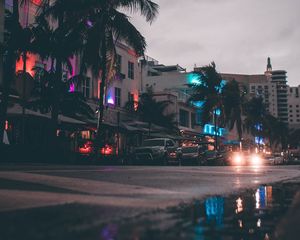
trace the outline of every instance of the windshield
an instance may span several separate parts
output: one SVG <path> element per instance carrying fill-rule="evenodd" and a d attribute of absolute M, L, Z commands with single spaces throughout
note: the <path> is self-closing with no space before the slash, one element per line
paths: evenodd
<path fill-rule="evenodd" d="M 160 140 L 156 139 L 157 140 L 148 140 L 144 141 L 143 145 L 141 146 L 164 146 L 164 140 Z"/>
<path fill-rule="evenodd" d="M 182 152 L 185 153 L 197 153 L 198 151 L 198 147 L 184 147 L 183 149 L 182 147 Z"/>

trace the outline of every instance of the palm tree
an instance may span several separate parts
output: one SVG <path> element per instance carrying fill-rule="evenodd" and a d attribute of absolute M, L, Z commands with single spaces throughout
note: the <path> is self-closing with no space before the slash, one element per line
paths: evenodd
<path fill-rule="evenodd" d="M 63 70 L 67 68 L 70 73 L 72 72 L 72 67 L 70 60 L 73 56 L 78 55 L 83 46 L 85 25 L 79 19 L 70 19 L 69 12 L 66 11 L 62 5 L 63 1 L 58 0 L 54 3 L 60 4 L 57 10 L 57 15 L 51 15 L 48 11 L 51 6 L 48 5 L 44 5 L 36 21 L 36 25 L 32 29 L 34 37 L 32 44 L 33 52 L 38 53 L 42 60 L 49 60 L 51 63 L 50 71 L 52 76 L 51 81 L 52 92 L 51 93 L 51 116 L 53 124 L 53 138 L 55 135 L 59 111 L 60 111 L 60 96 L 63 78 Z M 57 26 L 53 28 L 53 21 L 50 21 L 50 15 L 57 19 Z M 55 77 L 52 77 L 54 73 Z"/>
<path fill-rule="evenodd" d="M 103 121 L 104 111 L 105 88 L 107 84 L 108 76 L 111 75 L 110 71 L 110 67 L 114 65 L 115 53 L 116 55 L 115 45 L 117 41 L 124 41 L 132 47 L 139 56 L 143 55 L 146 47 L 145 39 L 129 20 L 129 17 L 125 14 L 119 11 L 119 9 L 126 10 L 130 12 L 140 11 L 141 15 L 145 17 L 148 22 L 153 21 L 157 14 L 158 10 L 158 5 L 149 0 L 121 0 L 111 1 L 107 0 L 101 1 L 87 1 L 92 10 L 88 18 L 89 25 L 90 27 L 87 33 L 87 43 L 84 50 L 83 61 L 87 67 L 91 67 L 95 76 L 101 76 L 98 125 L 97 134 L 98 141 L 100 141 L 100 136 L 103 131 L 101 130 Z"/>
<path fill-rule="evenodd" d="M 270 147 L 274 147 L 275 148 L 280 144 L 283 149 L 286 149 L 287 146 L 288 136 L 289 131 L 288 130 L 287 124 L 279 120 L 275 117 L 269 114 L 267 114 L 264 119 L 264 130 L 266 137 L 268 137 L 270 145 Z"/>
<path fill-rule="evenodd" d="M 175 117 L 175 114 L 171 113 L 170 114 L 166 114 L 166 109 L 170 103 L 169 101 L 156 101 L 154 98 L 152 91 L 148 89 L 148 91 L 147 92 L 142 94 L 140 98 L 136 112 L 139 118 L 143 121 L 148 123 L 149 137 L 151 133 L 151 128 L 152 124 L 155 124 L 159 126 L 163 127 L 172 133 L 176 133 L 178 132 L 178 128 L 176 122 L 174 121 Z M 129 103 L 129 106 L 133 106 L 134 103 L 132 104 Z"/>
<path fill-rule="evenodd" d="M 258 125 L 262 125 L 265 119 L 264 119 L 266 115 L 266 111 L 264 103 L 262 98 L 253 98 L 249 100 L 249 101 L 245 103 L 244 110 L 245 117 L 244 122 L 244 126 L 243 126 L 246 131 L 251 133 L 254 136 L 262 137 L 263 136 L 263 132 L 260 126 Z"/>
<path fill-rule="evenodd" d="M 5 26 L 7 28 L 6 31 L 6 38 L 2 48 L 3 55 L 5 56 L 3 61 L 4 67 L 4 73 L 2 91 L 2 96 L 0 110 L 0 140 L 1 138 L 0 144 L 2 144 L 3 135 L 7 113 L 8 101 L 10 91 L 10 87 L 13 80 L 15 76 L 15 63 L 18 57 L 18 50 L 23 49 L 20 47 L 26 43 L 22 42 L 23 38 L 20 39 L 20 36 L 25 37 L 29 31 L 20 29 L 19 16 L 19 6 L 29 2 L 26 0 L 13 0 L 13 10 L 12 15 L 5 19 Z M 24 61 L 24 66 L 26 67 L 26 61 Z M 22 30 L 22 34 L 20 34 L 20 30 Z M 9 18 L 9 22 L 6 21 Z M 27 58 L 24 56 L 24 60 Z"/>
<path fill-rule="evenodd" d="M 81 92 L 70 91 L 70 87 L 73 85 L 78 84 L 82 81 L 78 75 L 70 78 L 65 81 L 61 81 L 57 82 L 58 86 L 56 96 L 58 96 L 59 102 L 58 106 L 59 106 L 58 112 L 66 116 L 73 117 L 86 117 L 90 119 L 94 119 L 94 112 L 91 108 L 86 102 Z M 36 83 L 35 88 L 32 95 L 33 99 L 28 103 L 28 107 L 34 110 L 38 110 L 43 113 L 47 113 L 51 111 L 53 104 L 53 100 L 54 90 L 53 85 L 56 79 L 56 73 L 52 68 L 48 71 L 43 68 L 39 67 L 35 67 L 34 69 L 37 75 L 40 76 L 38 81 Z"/>
<path fill-rule="evenodd" d="M 227 82 L 225 86 L 224 85 L 223 96 L 223 103 L 224 107 L 225 121 L 230 131 L 231 130 L 232 130 L 235 125 L 238 135 L 239 141 L 241 141 L 242 137 L 242 117 L 243 107 L 245 99 L 245 95 L 246 93 L 245 89 L 241 89 L 238 82 L 234 80 Z"/>
<path fill-rule="evenodd" d="M 208 123 L 214 118 L 215 130 L 215 149 L 219 148 L 218 147 L 218 123 L 223 121 L 223 106 L 222 91 L 224 82 L 222 79 L 221 75 L 217 72 L 215 63 L 213 62 L 209 65 L 201 67 L 199 71 L 195 72 L 194 71 L 194 75 L 197 79 L 191 84 L 187 85 L 192 88 L 193 92 L 189 100 L 193 103 L 194 102 L 203 102 L 201 112 L 201 125 L 203 126 Z M 219 111 L 222 114 L 218 114 Z"/>
<path fill-rule="evenodd" d="M 103 131 L 101 130 L 102 126 L 104 110 L 105 88 L 113 67 L 116 52 L 115 45 L 117 41 L 123 41 L 130 45 L 135 50 L 137 55 L 143 55 L 146 45 L 145 39 L 129 20 L 128 16 L 122 12 L 127 10 L 132 13 L 138 11 L 145 17 L 148 22 L 153 21 L 157 14 L 158 10 L 158 5 L 149 0 L 116 0 L 112 1 L 108 0 L 57 0 L 52 4 L 43 10 L 44 15 L 56 18 L 59 26 L 64 20 L 64 24 L 71 21 L 74 26 L 79 22 L 86 24 L 87 29 L 86 34 L 86 43 L 83 52 L 83 69 L 92 68 L 94 76 L 101 76 L 99 108 L 99 114 L 97 134 L 98 142 L 100 142 L 100 135 Z M 74 20 L 78 22 L 74 24 Z"/>

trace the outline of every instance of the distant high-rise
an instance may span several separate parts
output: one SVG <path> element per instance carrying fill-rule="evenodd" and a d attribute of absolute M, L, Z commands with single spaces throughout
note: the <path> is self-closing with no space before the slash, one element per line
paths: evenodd
<path fill-rule="evenodd" d="M 4 14 L 5 4 L 5 0 L 0 0 L 0 43 L 3 42 L 4 34 Z M 3 71 L 3 58 L 0 52 L 0 84 L 2 83 Z"/>

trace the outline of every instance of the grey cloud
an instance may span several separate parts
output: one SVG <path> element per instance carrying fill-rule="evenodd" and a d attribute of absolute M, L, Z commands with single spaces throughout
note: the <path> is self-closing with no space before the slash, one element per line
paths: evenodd
<path fill-rule="evenodd" d="M 195 63 L 202 66 L 213 60 L 217 63 L 219 70 L 225 72 L 248 73 L 261 73 L 265 71 L 266 59 L 269 55 L 272 59 L 274 69 L 282 68 L 288 71 L 290 85 L 300 84 L 298 77 L 298 70 L 300 62 L 300 29 L 298 25 L 300 21 L 300 0 L 294 0 L 200 0 L 159 0 L 160 13 L 156 21 L 151 25 L 147 24 L 139 17 L 133 17 L 134 23 L 145 36 L 148 43 L 147 54 L 166 64 L 179 64 L 191 70 Z"/>

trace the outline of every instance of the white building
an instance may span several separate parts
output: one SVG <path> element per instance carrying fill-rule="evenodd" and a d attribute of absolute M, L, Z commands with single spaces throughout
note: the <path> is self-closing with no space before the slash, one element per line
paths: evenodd
<path fill-rule="evenodd" d="M 190 97 L 189 90 L 187 85 L 187 81 L 190 73 L 186 72 L 186 70 L 178 65 L 173 65 L 167 66 L 160 64 L 155 60 L 148 57 L 141 61 L 142 65 L 142 76 L 141 80 L 142 86 L 142 90 L 145 92 L 147 88 L 151 88 L 157 101 L 171 101 L 167 109 L 167 113 L 171 113 L 175 114 L 175 119 L 183 135 L 192 136 L 196 136 L 202 133 L 199 123 L 200 123 L 199 112 L 197 115 L 197 109 L 189 104 L 188 105 L 188 100 Z"/>

